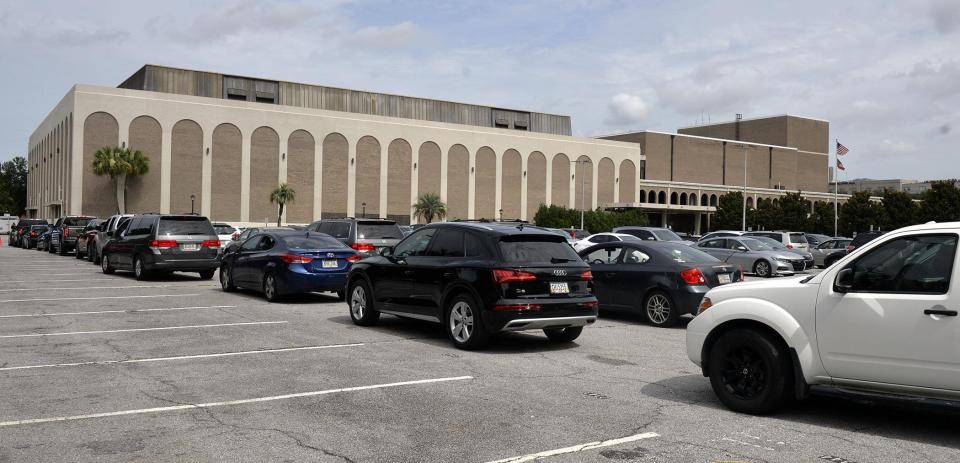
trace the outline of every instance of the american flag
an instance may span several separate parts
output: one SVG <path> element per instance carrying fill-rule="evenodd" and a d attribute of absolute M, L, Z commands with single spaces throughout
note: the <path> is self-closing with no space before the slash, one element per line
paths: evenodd
<path fill-rule="evenodd" d="M 836 165 L 837 169 L 841 171 L 845 171 L 845 168 L 842 162 L 838 159 L 837 158 Z"/>
<path fill-rule="evenodd" d="M 837 142 L 836 145 L 836 153 L 839 157 L 840 156 L 847 154 L 850 150 L 839 142 Z"/>

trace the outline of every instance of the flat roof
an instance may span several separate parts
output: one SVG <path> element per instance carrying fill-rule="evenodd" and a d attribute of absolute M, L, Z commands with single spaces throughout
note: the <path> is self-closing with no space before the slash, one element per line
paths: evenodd
<path fill-rule="evenodd" d="M 810 120 L 827 123 L 830 122 L 824 119 L 792 114 L 786 113 L 788 114 L 783 114 L 753 117 L 740 119 L 740 122 L 754 121 L 784 117 Z M 712 122 L 705 124 L 686 126 L 678 128 L 678 130 L 707 127 L 726 124 L 734 123 L 738 121 L 735 119 L 732 120 L 722 121 L 714 123 Z"/>

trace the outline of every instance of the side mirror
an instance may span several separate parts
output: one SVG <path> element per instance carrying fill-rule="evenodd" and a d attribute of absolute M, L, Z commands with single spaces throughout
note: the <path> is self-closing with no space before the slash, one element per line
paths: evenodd
<path fill-rule="evenodd" d="M 393 254 L 393 247 L 383 247 L 385 248 L 381 248 L 380 252 L 379 252 L 381 256 L 386 257 L 391 257 Z"/>
<path fill-rule="evenodd" d="M 657 240 L 653 237 L 648 237 L 647 240 L 653 241 Z"/>
<path fill-rule="evenodd" d="M 746 252 L 747 250 L 747 248 L 743 246 L 737 246 L 736 250 L 742 252 Z"/>
<path fill-rule="evenodd" d="M 834 283 L 834 291 L 841 293 L 846 293 L 851 290 L 852 290 L 854 281 L 854 274 L 852 268 L 844 268 L 837 273 Z"/>

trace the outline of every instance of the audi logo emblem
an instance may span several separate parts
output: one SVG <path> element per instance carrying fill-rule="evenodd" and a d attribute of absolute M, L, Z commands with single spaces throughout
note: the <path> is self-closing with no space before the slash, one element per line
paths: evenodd
<path fill-rule="evenodd" d="M 552 272 L 554 276 L 566 276 L 567 274 L 566 270 L 560 269 L 556 269 L 552 271 Z"/>
<path fill-rule="evenodd" d="M 333 257 L 336 255 L 333 253 L 327 253 L 327 257 Z"/>

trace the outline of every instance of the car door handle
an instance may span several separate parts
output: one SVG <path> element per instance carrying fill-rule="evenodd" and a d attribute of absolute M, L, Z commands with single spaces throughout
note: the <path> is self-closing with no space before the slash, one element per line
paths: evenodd
<path fill-rule="evenodd" d="M 925 315 L 932 315 L 949 316 L 953 317 L 958 315 L 958 311 L 954 310 L 936 309 L 927 309 L 923 311 Z"/>

